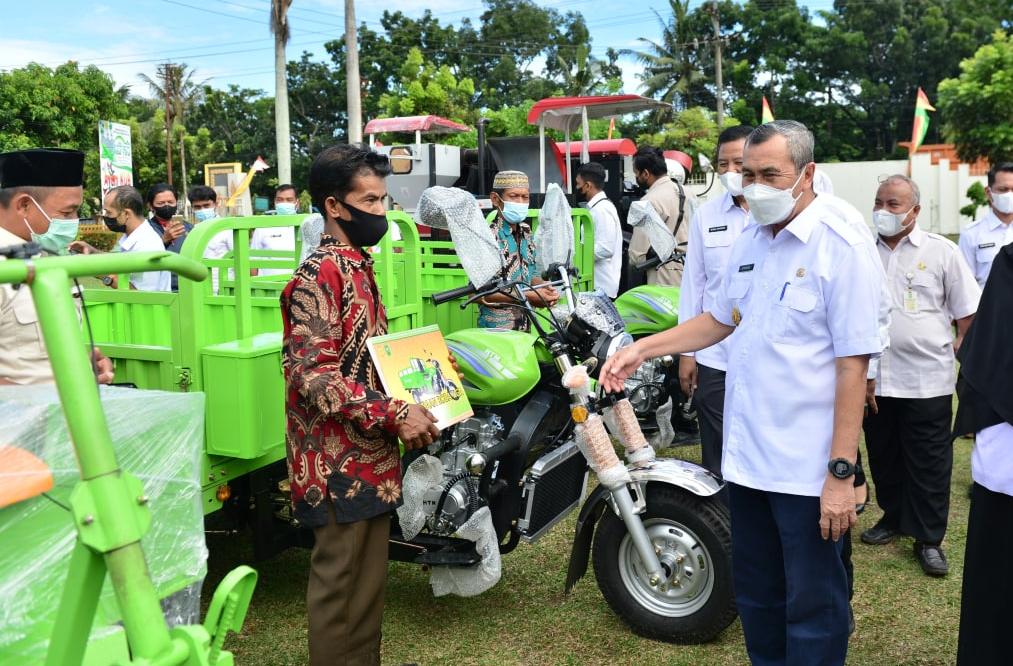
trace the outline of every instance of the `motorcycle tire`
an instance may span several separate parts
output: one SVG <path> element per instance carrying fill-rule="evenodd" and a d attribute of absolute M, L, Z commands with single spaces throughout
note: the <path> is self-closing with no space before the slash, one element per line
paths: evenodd
<path fill-rule="evenodd" d="M 701 498 L 674 486 L 652 483 L 647 486 L 647 507 L 641 517 L 655 546 L 663 545 L 662 554 L 670 558 L 680 552 L 688 565 L 677 564 L 680 586 L 668 581 L 658 588 L 651 588 L 646 581 L 640 561 L 624 523 L 612 510 L 606 509 L 596 531 L 593 549 L 594 571 L 599 588 L 610 607 L 639 635 L 650 639 L 679 644 L 696 644 L 711 641 L 733 622 L 737 614 L 732 584 L 730 514 L 716 496 Z"/>

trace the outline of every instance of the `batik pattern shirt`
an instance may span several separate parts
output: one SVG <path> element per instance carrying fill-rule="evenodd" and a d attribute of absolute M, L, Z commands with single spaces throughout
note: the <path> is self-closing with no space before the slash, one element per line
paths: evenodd
<path fill-rule="evenodd" d="M 366 345 L 367 338 L 387 333 L 387 323 L 370 258 L 324 234 L 319 247 L 299 267 L 281 295 L 283 326 L 283 368 L 286 382 L 287 420 L 286 449 L 295 518 L 308 527 L 324 526 L 329 520 L 326 503 L 332 503 L 338 523 L 361 521 L 390 511 L 399 505 L 401 497 L 401 474 L 397 430 L 407 413 L 407 403 L 386 397 Z"/>
<path fill-rule="evenodd" d="M 531 227 L 525 222 L 515 225 L 507 223 L 498 213 L 491 227 L 499 245 L 504 268 L 502 275 L 509 280 L 523 280 L 530 285 L 537 275 Z M 527 331 L 530 323 L 521 309 L 516 307 L 491 307 L 479 304 L 478 326 L 485 328 L 502 328 Z"/>

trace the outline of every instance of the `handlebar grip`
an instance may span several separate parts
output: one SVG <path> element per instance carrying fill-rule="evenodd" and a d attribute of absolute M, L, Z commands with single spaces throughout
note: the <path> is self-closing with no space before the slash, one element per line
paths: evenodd
<path fill-rule="evenodd" d="M 469 282 L 466 286 L 432 294 L 431 298 L 434 305 L 438 305 L 470 295 L 478 290 Z"/>
<path fill-rule="evenodd" d="M 659 266 L 663 261 L 658 257 L 653 257 L 643 262 L 638 263 L 633 266 L 634 269 L 638 271 L 645 271 Z"/>

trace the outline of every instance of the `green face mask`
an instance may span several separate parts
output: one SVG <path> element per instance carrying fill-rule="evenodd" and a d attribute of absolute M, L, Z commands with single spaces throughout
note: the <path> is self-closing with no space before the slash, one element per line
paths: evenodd
<path fill-rule="evenodd" d="M 32 229 L 26 218 L 23 219 L 30 232 L 32 241 L 36 243 L 45 251 L 51 254 L 58 255 L 66 254 L 69 244 L 77 238 L 79 226 L 79 219 L 63 219 L 51 218 L 33 197 L 32 201 L 43 215 L 49 222 L 49 228 L 44 234 L 38 234 Z"/>

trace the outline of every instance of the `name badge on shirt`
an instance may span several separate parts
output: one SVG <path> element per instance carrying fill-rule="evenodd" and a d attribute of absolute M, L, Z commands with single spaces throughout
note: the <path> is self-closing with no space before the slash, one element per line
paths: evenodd
<path fill-rule="evenodd" d="M 720 226 L 710 227 L 707 232 L 713 233 L 727 231 L 728 227 L 727 225 L 723 225 L 725 226 Z"/>
<path fill-rule="evenodd" d="M 983 243 L 978 245 L 978 248 L 981 249 L 991 248 L 996 246 L 996 242 L 991 242 L 987 243 Z"/>
<path fill-rule="evenodd" d="M 742 273 L 743 272 L 749 272 L 753 270 L 755 265 L 756 264 L 747 264 L 743 265 L 738 266 L 738 272 Z"/>
<path fill-rule="evenodd" d="M 905 289 L 903 301 L 904 313 L 918 313 L 918 304 L 916 292 L 909 286 Z"/>

